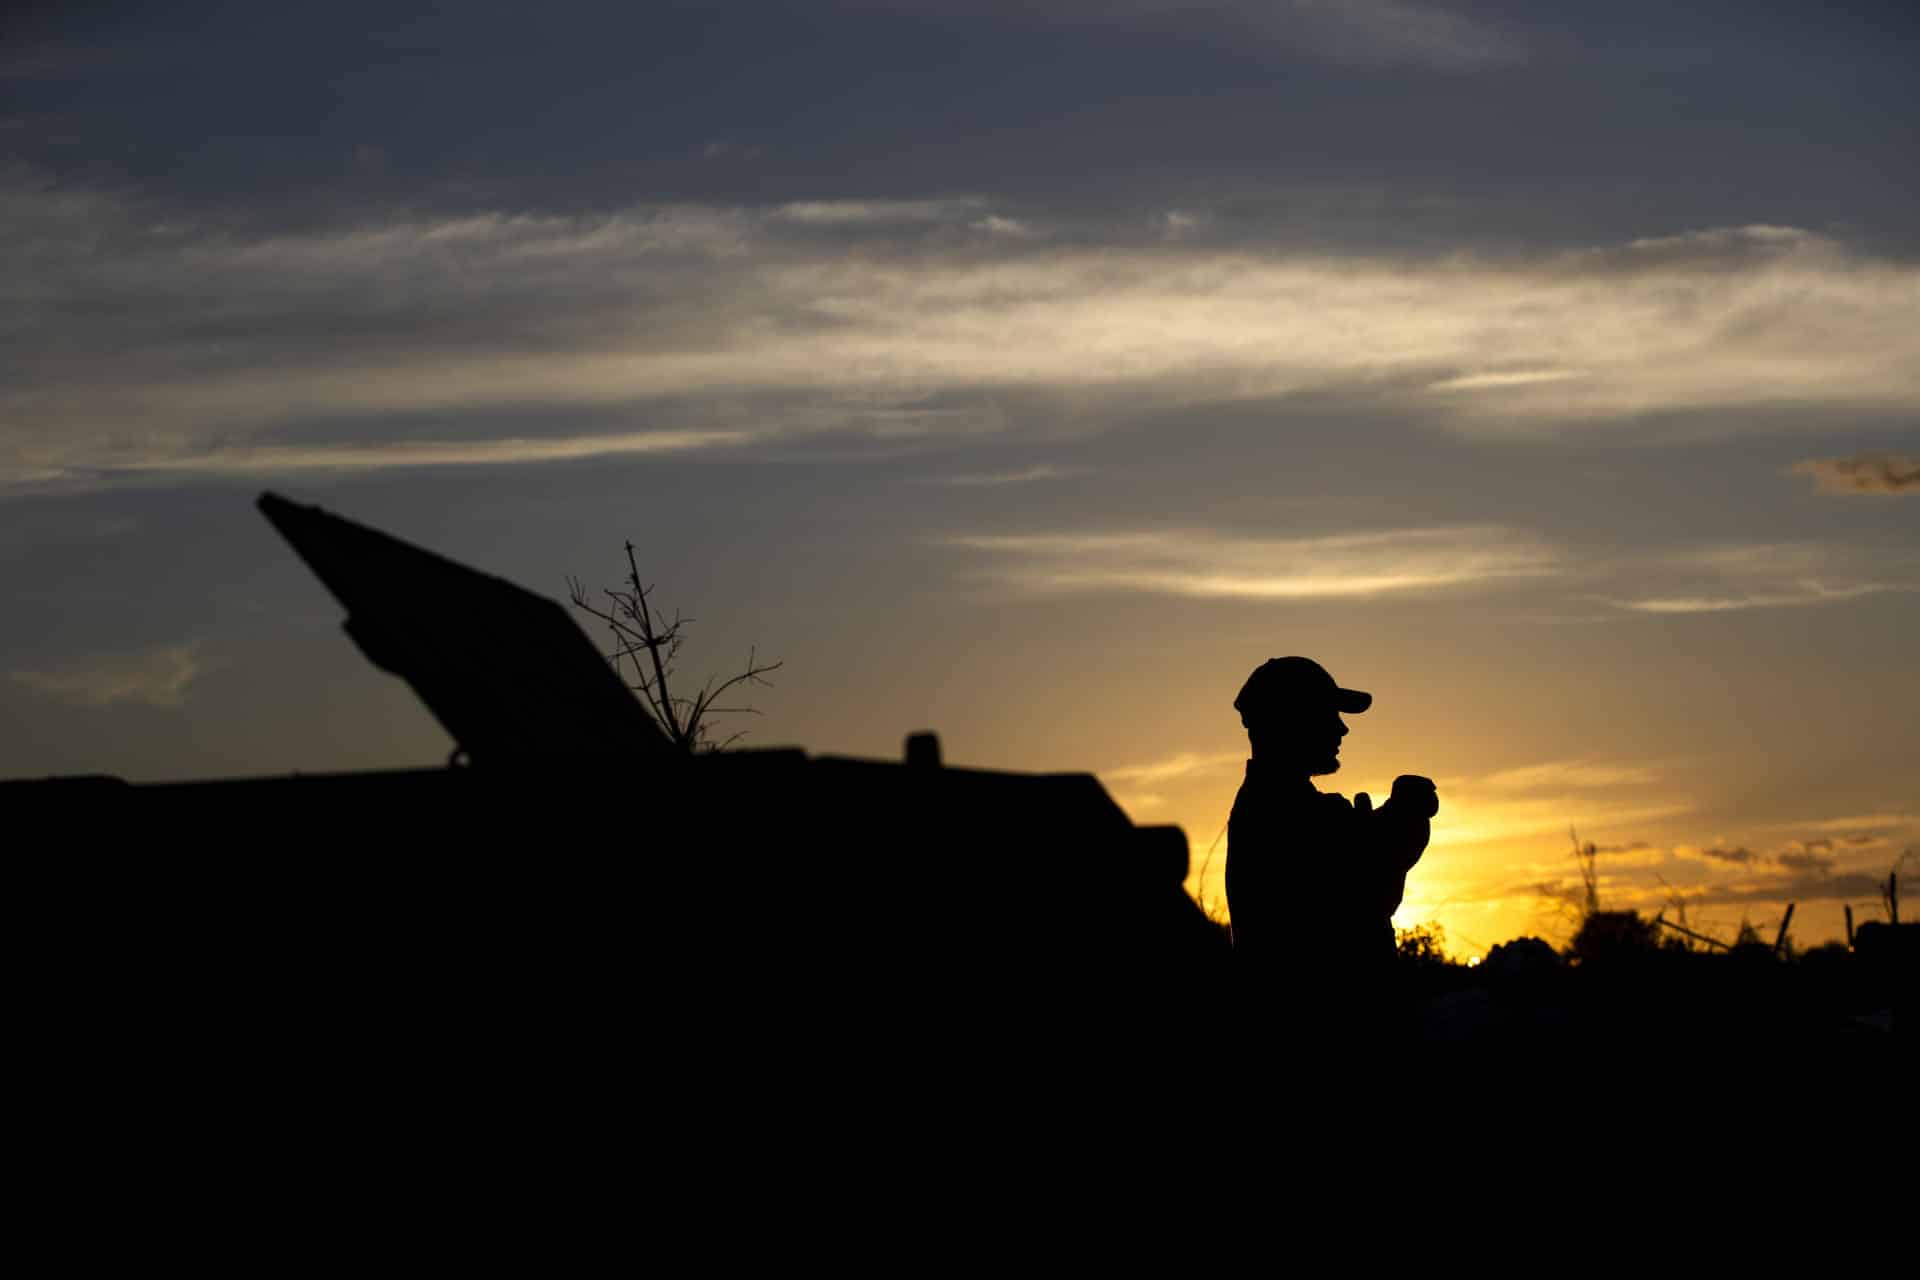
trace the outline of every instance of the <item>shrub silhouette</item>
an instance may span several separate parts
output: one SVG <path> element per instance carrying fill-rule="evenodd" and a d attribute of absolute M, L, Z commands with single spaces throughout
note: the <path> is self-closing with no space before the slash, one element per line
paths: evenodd
<path fill-rule="evenodd" d="M 771 683 L 763 678 L 784 663 L 759 664 L 752 649 L 743 670 L 725 679 L 710 677 L 692 698 L 674 694 L 670 686 L 686 628 L 693 620 L 675 612 L 669 623 L 663 609 L 656 609 L 650 599 L 654 588 L 641 584 L 632 542 L 624 543 L 629 572 L 622 588 L 603 588 L 606 607 L 596 605 L 582 581 L 568 576 L 571 603 L 607 626 L 615 645 L 608 657 L 616 672 L 641 699 L 675 747 L 686 754 L 723 750 L 745 735 L 740 731 L 715 744 L 709 740 L 708 716 L 720 714 L 760 714 L 751 706 L 721 706 L 717 700 L 739 686 Z"/>

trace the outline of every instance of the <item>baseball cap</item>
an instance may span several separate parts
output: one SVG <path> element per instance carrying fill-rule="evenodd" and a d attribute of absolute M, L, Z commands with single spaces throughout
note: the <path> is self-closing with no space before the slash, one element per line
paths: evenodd
<path fill-rule="evenodd" d="M 1364 712 L 1371 704 L 1372 694 L 1339 687 L 1329 673 L 1317 663 L 1304 657 L 1291 656 L 1269 659 L 1249 676 L 1233 703 L 1234 709 L 1240 713 L 1244 724 L 1271 717 L 1330 710 L 1347 713 Z"/>

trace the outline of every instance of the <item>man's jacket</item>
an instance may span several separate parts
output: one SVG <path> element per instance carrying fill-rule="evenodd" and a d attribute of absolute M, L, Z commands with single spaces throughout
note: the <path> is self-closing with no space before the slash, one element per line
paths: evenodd
<path fill-rule="evenodd" d="M 1387 806 L 1378 811 L 1357 810 L 1344 796 L 1318 792 L 1305 777 L 1278 775 L 1251 759 L 1229 823 L 1226 883 L 1236 957 L 1250 973 L 1286 985 L 1306 999 L 1364 995 L 1386 978 L 1393 961 L 1395 944 L 1391 919 L 1404 894 L 1406 872 L 1426 845 L 1427 822 L 1403 818 Z"/>

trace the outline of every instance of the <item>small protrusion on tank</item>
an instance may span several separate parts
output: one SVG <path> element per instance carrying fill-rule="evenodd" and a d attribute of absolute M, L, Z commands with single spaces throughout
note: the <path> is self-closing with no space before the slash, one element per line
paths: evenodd
<path fill-rule="evenodd" d="M 905 740 L 905 765 L 915 768 L 940 768 L 942 764 L 941 748 L 937 733 L 930 731 L 909 733 Z"/>

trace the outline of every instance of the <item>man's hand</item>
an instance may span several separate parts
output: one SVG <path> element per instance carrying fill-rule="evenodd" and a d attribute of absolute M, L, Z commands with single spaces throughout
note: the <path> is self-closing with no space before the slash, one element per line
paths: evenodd
<path fill-rule="evenodd" d="M 1395 779 L 1389 803 L 1399 812 L 1411 817 L 1430 818 L 1436 814 L 1438 809 L 1437 790 L 1433 780 L 1417 775 L 1401 775 Z"/>
<path fill-rule="evenodd" d="M 1437 788 L 1430 779 L 1416 775 L 1401 775 L 1395 779 L 1388 803 L 1394 806 L 1393 812 L 1400 817 L 1411 819 L 1430 818 L 1438 812 Z M 1353 806 L 1356 811 L 1363 814 L 1371 813 L 1373 809 L 1370 793 L 1360 792 L 1354 796 Z M 1383 804 L 1382 813 L 1388 811 Z"/>
<path fill-rule="evenodd" d="M 1404 892 L 1404 874 L 1418 862 L 1431 838 L 1430 820 L 1438 810 L 1437 790 L 1432 780 L 1416 775 L 1401 775 L 1395 779 L 1390 797 L 1369 823 L 1373 845 L 1393 873 L 1393 884 L 1399 886 L 1388 894 L 1387 910 L 1389 915 L 1397 908 Z M 1353 807 L 1356 815 L 1375 815 L 1370 796 L 1362 791 L 1354 797 Z"/>
<path fill-rule="evenodd" d="M 1373 827 L 1378 849 L 1402 881 L 1405 872 L 1418 862 L 1431 837 L 1430 820 L 1438 809 L 1437 791 L 1432 780 L 1416 775 L 1402 775 L 1394 780 L 1390 798 L 1378 811 Z M 1354 797 L 1354 809 L 1357 815 L 1375 815 L 1370 796 L 1362 791 Z M 1395 893 L 1389 912 L 1398 905 L 1399 897 Z"/>

